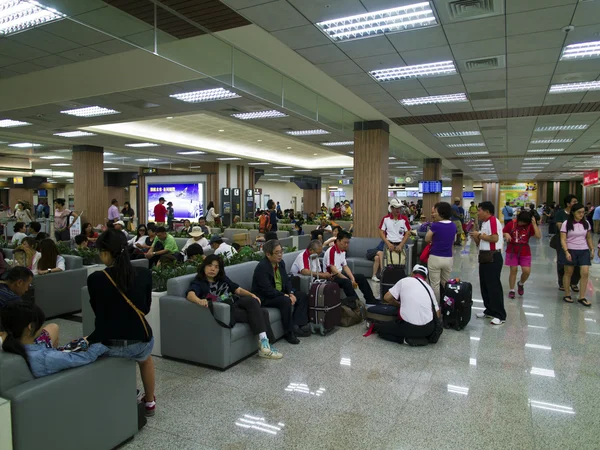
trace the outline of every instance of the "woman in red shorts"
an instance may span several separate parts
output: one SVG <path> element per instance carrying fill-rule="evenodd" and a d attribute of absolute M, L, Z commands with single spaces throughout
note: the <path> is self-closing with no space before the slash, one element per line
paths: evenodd
<path fill-rule="evenodd" d="M 534 235 L 537 239 L 541 239 L 541 233 L 536 220 L 529 211 L 521 211 L 518 215 L 516 221 L 509 221 L 503 228 L 504 239 L 508 244 L 505 265 L 510 266 L 509 285 L 509 298 L 515 299 L 515 285 L 518 269 L 519 265 L 522 271 L 518 287 L 518 293 L 521 297 L 524 293 L 524 285 L 531 273 L 531 250 L 529 244 L 529 239 Z"/>

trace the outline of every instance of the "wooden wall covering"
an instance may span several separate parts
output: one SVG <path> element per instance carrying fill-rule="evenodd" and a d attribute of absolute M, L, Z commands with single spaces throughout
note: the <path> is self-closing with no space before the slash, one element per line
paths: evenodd
<path fill-rule="evenodd" d="M 591 202 L 593 206 L 598 207 L 600 207 L 600 188 L 596 187 L 585 187 L 584 190 L 584 203 Z"/>
<path fill-rule="evenodd" d="M 8 190 L 8 205 L 4 206 L 10 206 L 11 209 L 14 209 L 18 201 L 25 201 L 30 203 L 34 208 L 33 201 L 33 189 L 28 189 L 12 187 Z"/>
<path fill-rule="evenodd" d="M 498 216 L 500 208 L 498 204 L 499 194 L 499 183 L 483 183 L 482 185 L 483 189 L 482 194 L 482 201 L 489 201 L 493 203 L 495 207 L 496 211 L 496 216 Z"/>
<path fill-rule="evenodd" d="M 441 160 L 437 158 L 428 158 L 430 159 L 425 159 L 423 171 L 423 180 L 440 180 L 442 177 L 442 169 Z M 428 220 L 431 220 L 431 212 L 435 204 L 441 201 L 441 194 L 423 194 L 423 213 Z"/>
<path fill-rule="evenodd" d="M 82 222 L 90 222 L 95 226 L 98 224 L 104 224 L 106 220 L 110 199 L 106 199 L 106 193 L 104 185 L 103 158 L 103 148 L 90 146 L 73 146 L 72 162 L 74 177 L 74 187 L 75 209 L 77 213 L 83 212 Z"/>
<path fill-rule="evenodd" d="M 538 206 L 542 204 L 543 202 L 547 202 L 548 189 L 548 183 L 544 182 L 539 182 L 537 185 L 538 192 L 537 197 Z"/>
<path fill-rule="evenodd" d="M 462 172 L 460 173 L 452 173 L 451 188 L 452 189 L 451 194 L 452 198 L 451 199 L 453 203 L 457 197 L 460 199 L 462 205 L 463 191 L 464 177 Z"/>
<path fill-rule="evenodd" d="M 321 190 L 319 189 L 303 189 L 303 211 L 308 214 L 312 212 L 313 213 L 317 214 L 320 212 L 320 208 Z"/>
<path fill-rule="evenodd" d="M 355 123 L 354 142 L 354 201 L 353 220 L 354 226 L 353 235 L 359 237 L 378 237 L 378 226 L 382 217 L 387 214 L 387 188 L 389 180 L 389 130 L 385 126 L 377 128 L 370 127 L 371 122 Z M 305 211 L 307 210 L 305 197 Z"/>

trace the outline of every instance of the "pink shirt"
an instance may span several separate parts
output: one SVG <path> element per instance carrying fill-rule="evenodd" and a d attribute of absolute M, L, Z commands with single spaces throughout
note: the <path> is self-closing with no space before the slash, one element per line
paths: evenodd
<path fill-rule="evenodd" d="M 567 237 L 567 248 L 571 250 L 589 250 L 586 237 L 587 237 L 587 233 L 591 231 L 592 229 L 588 221 L 588 230 L 585 229 L 582 223 L 574 223 L 574 230 L 567 232 L 567 221 L 565 220 L 562 224 L 561 228 L 561 232 L 566 233 Z"/>

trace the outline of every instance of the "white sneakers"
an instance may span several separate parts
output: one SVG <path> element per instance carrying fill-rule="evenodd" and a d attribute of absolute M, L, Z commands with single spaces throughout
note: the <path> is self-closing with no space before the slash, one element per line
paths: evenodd
<path fill-rule="evenodd" d="M 492 316 L 490 316 L 482 312 L 483 313 L 476 313 L 476 317 L 480 319 L 483 318 L 492 318 Z"/>
<path fill-rule="evenodd" d="M 380 279 L 375 276 L 374 276 L 370 279 L 375 282 L 380 282 Z"/>
<path fill-rule="evenodd" d="M 503 325 L 505 322 L 505 320 L 502 320 L 497 318 L 493 318 L 490 322 L 491 325 L 497 325 L 495 326 Z"/>
<path fill-rule="evenodd" d="M 279 352 L 272 346 L 269 343 L 268 339 L 262 339 L 259 344 L 258 356 L 269 359 L 280 359 L 284 356 Z"/>
<path fill-rule="evenodd" d="M 483 313 L 476 313 L 476 317 L 480 319 L 485 318 L 493 319 L 490 322 L 490 324 L 495 325 L 503 325 L 505 322 L 505 320 L 503 320 L 493 317 L 482 312 Z"/>

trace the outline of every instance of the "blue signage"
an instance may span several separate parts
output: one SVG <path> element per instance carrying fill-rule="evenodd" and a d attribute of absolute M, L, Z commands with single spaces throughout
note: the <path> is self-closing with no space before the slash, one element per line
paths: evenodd
<path fill-rule="evenodd" d="M 467 199 L 468 198 L 474 199 L 475 197 L 475 193 L 472 191 L 464 191 L 463 194 L 463 198 Z"/>

